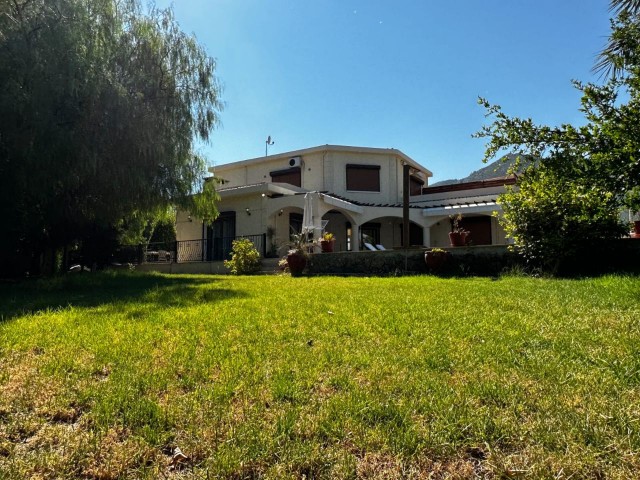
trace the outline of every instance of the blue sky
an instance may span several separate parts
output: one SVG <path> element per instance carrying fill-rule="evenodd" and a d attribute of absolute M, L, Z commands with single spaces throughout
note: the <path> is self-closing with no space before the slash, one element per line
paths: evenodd
<path fill-rule="evenodd" d="M 268 149 L 273 154 L 326 144 L 397 148 L 434 172 L 434 181 L 462 177 L 483 166 L 484 141 L 470 138 L 486 121 L 483 110 L 477 103 L 478 95 L 502 106 L 505 113 L 532 118 L 537 122 L 551 124 L 582 122 L 578 92 L 571 86 L 571 80 L 595 80 L 590 69 L 609 32 L 608 0 L 461 0 L 454 2 L 426 0 L 156 0 L 159 8 L 173 4 L 177 21 L 186 32 L 193 33 L 217 62 L 217 75 L 224 87 L 222 125 L 213 133 L 211 144 L 200 148 L 212 166 L 264 155 L 266 137 L 271 136 L 276 143 Z"/>

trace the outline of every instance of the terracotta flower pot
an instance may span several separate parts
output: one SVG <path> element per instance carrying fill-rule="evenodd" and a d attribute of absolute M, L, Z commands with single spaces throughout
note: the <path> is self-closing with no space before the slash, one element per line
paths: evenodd
<path fill-rule="evenodd" d="M 293 277 L 297 277 L 301 276 L 306 266 L 307 260 L 305 256 L 299 253 L 291 253 L 287 255 L 287 261 L 288 267 L 290 272 Z"/>
<path fill-rule="evenodd" d="M 438 251 L 434 252 L 433 251 L 429 251 L 425 253 L 425 260 L 426 264 L 430 271 L 436 272 L 441 270 L 447 262 L 449 257 L 449 252 L 442 252 Z"/>
<path fill-rule="evenodd" d="M 326 253 L 330 253 L 334 251 L 334 240 L 327 241 L 323 240 L 320 243 L 322 251 Z"/>
<path fill-rule="evenodd" d="M 450 242 L 451 246 L 457 247 L 466 245 L 466 241 L 468 233 L 469 232 L 450 232 L 449 235 Z"/>

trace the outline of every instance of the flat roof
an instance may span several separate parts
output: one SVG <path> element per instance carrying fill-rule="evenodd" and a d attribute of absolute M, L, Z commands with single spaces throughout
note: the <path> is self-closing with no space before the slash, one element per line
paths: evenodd
<path fill-rule="evenodd" d="M 273 160 L 283 159 L 315 153 L 332 151 L 337 152 L 368 153 L 380 155 L 389 154 L 396 156 L 415 169 L 426 174 L 427 178 L 433 176 L 432 172 L 399 150 L 394 148 L 359 147 L 355 146 L 324 145 L 309 148 L 253 158 L 234 162 L 208 168 L 210 173 L 222 172 L 242 166 L 247 166 Z"/>

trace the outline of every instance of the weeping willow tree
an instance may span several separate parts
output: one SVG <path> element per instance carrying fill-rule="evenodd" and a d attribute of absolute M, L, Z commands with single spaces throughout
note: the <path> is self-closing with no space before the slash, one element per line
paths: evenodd
<path fill-rule="evenodd" d="M 15 0 L 0 2 L 0 213 L 4 226 L 0 241 L 0 269 L 7 271 L 16 258 L 40 259 L 43 252 L 52 252 L 96 236 L 96 232 L 114 232 L 123 219 L 145 212 L 165 210 L 170 204 L 186 208 L 206 219 L 216 218 L 215 190 L 212 182 L 204 182 L 206 163 L 194 150 L 195 141 L 208 141 L 221 113 L 220 87 L 215 75 L 215 62 L 193 36 L 182 33 L 171 10 L 143 9 L 138 0 Z"/>

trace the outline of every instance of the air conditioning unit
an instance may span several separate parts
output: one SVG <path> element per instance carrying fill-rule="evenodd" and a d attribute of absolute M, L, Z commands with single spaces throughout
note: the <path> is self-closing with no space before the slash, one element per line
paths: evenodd
<path fill-rule="evenodd" d="M 289 160 L 289 166 L 292 167 L 301 167 L 302 165 L 302 160 L 300 156 L 295 156 L 297 157 L 291 157 Z"/>

